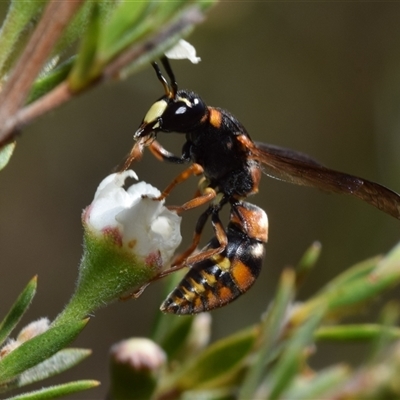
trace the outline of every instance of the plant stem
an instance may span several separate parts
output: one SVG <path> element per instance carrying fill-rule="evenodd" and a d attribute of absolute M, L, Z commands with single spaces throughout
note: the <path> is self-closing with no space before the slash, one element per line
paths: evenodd
<path fill-rule="evenodd" d="M 51 0 L 45 10 L 42 17 L 26 47 L 14 68 L 0 95 L 0 143 L 4 141 L 5 137 L 12 128 L 10 121 L 23 104 L 27 96 L 33 81 L 37 76 L 49 55 L 53 47 L 77 10 L 83 2 L 83 0 L 66 1 Z"/>

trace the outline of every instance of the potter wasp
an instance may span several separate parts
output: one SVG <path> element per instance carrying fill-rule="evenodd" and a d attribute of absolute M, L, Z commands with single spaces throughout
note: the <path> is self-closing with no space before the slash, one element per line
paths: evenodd
<path fill-rule="evenodd" d="M 156 62 L 151 63 L 166 93 L 151 106 L 134 136 L 136 142 L 125 163 L 127 169 L 133 160 L 141 157 L 144 147 L 148 147 L 155 157 L 161 160 L 179 164 L 191 163 L 189 167 L 179 174 L 156 200 L 164 199 L 176 185 L 194 175 L 202 175 L 198 190 L 194 197 L 176 209 L 178 213 L 209 203 L 208 207 L 199 218 L 191 246 L 175 260 L 172 267 L 159 276 L 164 276 L 183 267 L 190 267 L 189 271 L 178 286 L 163 303 L 161 310 L 178 314 L 196 313 L 217 308 L 233 300 L 248 289 L 259 275 L 264 251 L 263 245 L 267 240 L 268 221 L 263 210 L 243 200 L 258 191 L 262 172 L 271 177 L 291 183 L 318 188 L 328 192 L 343 193 L 357 197 L 400 220 L 400 195 L 376 183 L 326 168 L 307 155 L 288 149 L 253 141 L 242 124 L 230 113 L 223 109 L 209 106 L 193 91 L 179 89 L 167 57 L 161 59 L 170 81 L 166 80 Z M 158 132 L 169 133 L 184 133 L 186 140 L 183 146 L 181 156 L 177 156 L 164 149 L 156 139 Z M 206 222 L 211 217 L 215 235 L 202 251 L 193 255 Z M 231 207 L 231 218 L 225 230 L 219 218 L 220 209 L 228 203 Z"/>

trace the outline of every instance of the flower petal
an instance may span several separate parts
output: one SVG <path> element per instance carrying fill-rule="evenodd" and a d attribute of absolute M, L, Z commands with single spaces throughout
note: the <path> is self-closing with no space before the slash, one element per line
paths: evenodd
<path fill-rule="evenodd" d="M 200 60 L 201 62 L 201 58 L 196 56 L 196 50 L 194 46 L 193 46 L 188 42 L 182 39 L 177 42 L 177 44 L 167 51 L 165 53 L 166 56 L 171 59 L 187 59 L 196 65 Z"/>

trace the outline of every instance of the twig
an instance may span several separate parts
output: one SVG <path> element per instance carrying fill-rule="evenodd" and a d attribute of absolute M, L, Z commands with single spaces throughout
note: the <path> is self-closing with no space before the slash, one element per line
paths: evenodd
<path fill-rule="evenodd" d="M 168 38 L 181 32 L 196 23 L 200 23 L 203 19 L 203 15 L 198 7 L 192 7 L 184 11 L 180 17 L 175 21 L 168 25 L 162 30 L 150 38 L 128 49 L 108 65 L 104 70 L 101 77 L 83 89 L 86 89 L 97 84 L 102 81 L 106 81 L 118 77 L 121 69 L 134 61 L 146 53 L 154 49 Z M 59 85 L 48 93 L 33 103 L 16 112 L 14 115 L 10 115 L 3 126 L 0 135 L 0 146 L 13 138 L 17 130 L 43 114 L 59 106 L 73 97 L 78 94 L 73 92 L 69 89 L 68 82 L 64 81 Z"/>
<path fill-rule="evenodd" d="M 34 80 L 37 76 L 48 57 L 52 49 L 76 11 L 80 7 L 84 0 L 65 1 L 51 0 L 47 6 L 34 32 L 22 54 L 15 66 L 0 96 L 0 143 L 4 142 L 9 133 L 10 125 L 10 121 L 23 104 Z"/>

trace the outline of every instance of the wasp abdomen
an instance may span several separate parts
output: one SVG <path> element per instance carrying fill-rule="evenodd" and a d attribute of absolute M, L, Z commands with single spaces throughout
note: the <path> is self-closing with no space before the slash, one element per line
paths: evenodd
<path fill-rule="evenodd" d="M 221 307 L 231 302 L 251 287 L 257 278 L 261 270 L 264 253 L 264 246 L 260 241 L 236 232 L 232 235 L 232 230 L 228 228 L 228 245 L 222 253 L 200 262 L 194 264 L 180 283 L 170 294 L 161 306 L 161 311 L 178 314 L 194 314 Z M 213 246 L 213 240 L 207 247 Z"/>

